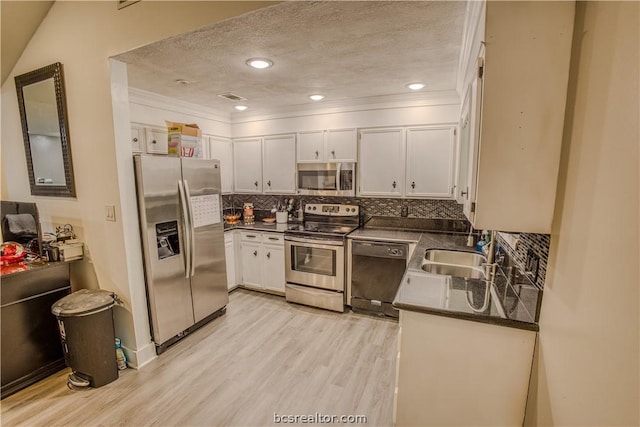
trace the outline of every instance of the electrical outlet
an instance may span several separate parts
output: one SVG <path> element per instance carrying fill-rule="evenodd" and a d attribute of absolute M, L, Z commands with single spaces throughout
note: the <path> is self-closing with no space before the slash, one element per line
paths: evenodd
<path fill-rule="evenodd" d="M 105 219 L 108 221 L 116 222 L 115 211 L 115 206 L 113 205 L 106 205 L 105 208 Z"/>
<path fill-rule="evenodd" d="M 538 255 L 534 253 L 532 249 L 528 249 L 525 267 L 525 272 L 531 276 L 533 282 L 535 283 L 537 282 L 539 267 L 539 262 L 540 260 Z"/>

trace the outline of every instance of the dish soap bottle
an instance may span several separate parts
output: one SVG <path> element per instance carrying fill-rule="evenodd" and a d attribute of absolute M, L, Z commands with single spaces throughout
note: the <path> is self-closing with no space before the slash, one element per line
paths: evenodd
<path fill-rule="evenodd" d="M 116 357 L 118 370 L 122 370 L 127 369 L 127 361 L 124 352 L 121 347 L 121 342 L 119 338 L 115 338 Z"/>

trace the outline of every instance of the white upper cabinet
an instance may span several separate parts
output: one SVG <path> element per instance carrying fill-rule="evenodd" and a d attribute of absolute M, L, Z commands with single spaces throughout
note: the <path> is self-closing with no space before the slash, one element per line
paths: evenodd
<path fill-rule="evenodd" d="M 469 115 L 475 122 L 470 126 L 478 126 L 479 134 L 470 146 L 477 145 L 478 152 L 469 156 L 469 162 L 478 162 L 472 174 L 476 181 L 474 188 L 470 188 L 468 215 L 475 228 L 550 234 L 554 212 L 563 130 L 575 7 L 574 2 L 487 2 L 484 24 L 484 58 L 480 62 L 469 85 L 477 78 L 479 82 L 475 95 L 480 100 L 481 112 Z M 478 47 L 469 62 L 475 65 Z"/>
<path fill-rule="evenodd" d="M 235 192 L 240 193 L 262 193 L 262 138 L 243 138 L 233 140 L 234 150 L 234 168 L 233 166 Z"/>
<path fill-rule="evenodd" d="M 168 154 L 168 132 L 165 130 L 146 128 L 146 152 L 152 154 Z"/>
<path fill-rule="evenodd" d="M 407 177 L 405 187 L 407 197 L 451 198 L 453 194 L 454 164 L 454 154 L 455 142 L 454 127 L 430 127 L 410 128 L 406 129 L 407 153 Z"/>
<path fill-rule="evenodd" d="M 297 150 L 297 162 L 356 162 L 357 133 L 356 129 L 336 129 L 332 130 L 301 132 L 298 133 Z"/>
<path fill-rule="evenodd" d="M 358 196 L 387 196 L 400 197 L 403 193 L 403 186 L 405 174 L 405 156 L 404 129 L 400 128 L 391 129 L 369 129 L 360 131 L 358 174 Z"/>
<path fill-rule="evenodd" d="M 214 136 L 209 137 L 204 137 L 205 141 L 208 141 L 209 147 L 208 151 L 210 159 L 216 159 L 220 161 L 221 169 L 221 178 L 222 194 L 233 193 L 233 145 L 231 140 L 232 139 Z"/>
<path fill-rule="evenodd" d="M 144 128 L 137 126 L 131 126 L 131 149 L 133 154 L 139 154 L 144 152 Z"/>
<path fill-rule="evenodd" d="M 357 133 L 356 129 L 339 129 L 337 130 L 327 130 L 325 133 L 325 157 L 328 162 L 356 162 Z"/>
<path fill-rule="evenodd" d="M 263 138 L 263 187 L 264 193 L 287 194 L 295 194 L 296 140 L 295 135 L 284 135 L 282 136 L 268 136 Z"/>
<path fill-rule="evenodd" d="M 319 162 L 324 161 L 324 131 L 313 131 L 309 132 L 299 132 L 297 135 L 297 160 L 300 162 Z"/>

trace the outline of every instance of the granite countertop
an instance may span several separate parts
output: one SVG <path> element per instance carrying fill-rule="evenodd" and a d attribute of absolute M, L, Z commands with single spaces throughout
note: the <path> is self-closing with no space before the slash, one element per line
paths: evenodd
<path fill-rule="evenodd" d="M 541 291 L 525 278 L 510 267 L 504 269 L 498 268 L 493 282 L 482 279 L 468 279 L 424 272 L 421 268 L 426 249 L 449 249 L 474 252 L 473 248 L 466 247 L 466 236 L 429 233 L 425 232 L 421 237 L 410 261 L 393 303 L 397 309 L 414 311 L 528 330 L 538 331 L 537 316 Z"/>
<path fill-rule="evenodd" d="M 287 230 L 293 225 L 297 227 L 300 223 L 299 222 L 279 223 L 266 223 L 261 221 L 257 221 L 253 224 L 244 224 L 241 220 L 236 224 L 224 224 L 224 231 L 228 231 L 236 229 L 259 231 L 275 232 L 282 233 Z"/>
<path fill-rule="evenodd" d="M 420 239 L 423 233 L 413 231 L 391 230 L 386 230 L 363 228 L 359 228 L 349 234 L 347 237 L 351 239 L 366 240 L 372 240 L 396 242 L 402 242 L 417 243 Z"/>

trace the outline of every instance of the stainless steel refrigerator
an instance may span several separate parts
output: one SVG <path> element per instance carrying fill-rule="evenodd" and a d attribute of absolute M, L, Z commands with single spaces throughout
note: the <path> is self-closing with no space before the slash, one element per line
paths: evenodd
<path fill-rule="evenodd" d="M 157 156 L 135 156 L 134 160 L 141 234 L 144 256 L 144 268 L 152 336 L 158 354 L 162 353 L 167 347 L 197 328 L 224 313 L 228 302 L 221 200 L 220 164 L 218 160 Z"/>

